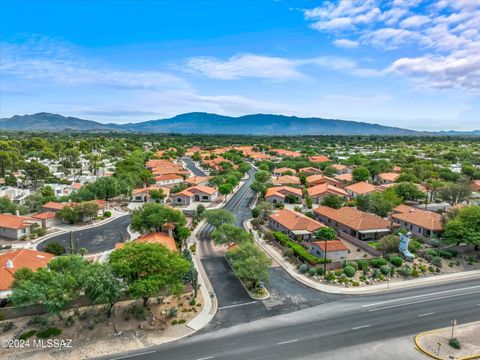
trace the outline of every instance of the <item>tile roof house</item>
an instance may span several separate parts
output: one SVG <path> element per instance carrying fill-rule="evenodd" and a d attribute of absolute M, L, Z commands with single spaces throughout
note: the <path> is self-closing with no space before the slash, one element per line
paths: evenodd
<path fill-rule="evenodd" d="M 184 180 L 184 182 L 191 186 L 200 185 L 208 185 L 210 179 L 212 179 L 212 176 L 193 176 L 188 178 Z"/>
<path fill-rule="evenodd" d="M 307 175 L 320 175 L 323 173 L 322 170 L 314 167 L 303 167 L 305 168 L 300 168 L 298 171 L 298 173 L 303 173 Z"/>
<path fill-rule="evenodd" d="M 327 258 L 332 260 L 332 262 L 341 261 L 345 260 L 348 255 L 348 247 L 340 240 L 329 240 L 327 241 L 316 241 L 308 243 L 308 249 L 311 254 L 317 257 L 322 258 Z"/>
<path fill-rule="evenodd" d="M 36 220 L 40 221 L 43 228 L 49 228 L 53 226 L 57 225 L 61 223 L 61 218 L 57 217 L 56 218 L 56 213 L 52 211 L 44 211 L 46 212 L 42 212 L 35 214 L 34 213 L 31 217 Z"/>
<path fill-rule="evenodd" d="M 15 272 L 22 268 L 28 268 L 35 272 L 39 268 L 46 267 L 51 260 L 53 259 L 54 255 L 49 253 L 28 249 L 20 249 L 16 250 L 0 253 L 0 297 L 5 297 L 9 292 L 14 280 L 14 276 Z"/>
<path fill-rule="evenodd" d="M 167 175 L 163 175 L 155 176 L 154 178 L 156 182 L 156 185 L 163 186 L 173 186 L 177 184 L 181 183 L 185 180 L 182 176 L 175 174 L 165 174 Z"/>
<path fill-rule="evenodd" d="M 134 242 L 139 243 L 150 243 L 163 245 L 172 251 L 177 252 L 178 250 L 176 243 L 171 233 L 163 232 L 154 232 L 152 233 L 148 233 L 137 238 Z M 119 249 L 124 247 L 125 243 L 118 243 L 115 245 L 115 249 Z"/>
<path fill-rule="evenodd" d="M 316 231 L 325 225 L 299 212 L 287 209 L 283 209 L 269 216 L 267 220 L 271 228 L 283 232 L 291 238 L 298 241 L 308 241 L 312 239 Z"/>
<path fill-rule="evenodd" d="M 375 176 L 375 179 L 381 184 L 390 184 L 395 183 L 395 182 L 399 177 L 400 175 L 397 173 L 393 172 L 390 172 L 386 173 L 380 173 Z"/>
<path fill-rule="evenodd" d="M 141 188 L 133 189 L 130 197 L 130 201 L 133 202 L 155 202 L 156 200 L 151 198 L 150 193 L 150 191 L 162 191 L 165 196 L 166 197 L 159 202 L 161 203 L 165 203 L 170 194 L 170 189 L 166 187 L 161 187 L 154 185 L 153 186 L 145 187 Z"/>
<path fill-rule="evenodd" d="M 470 183 L 470 189 L 475 192 L 480 192 L 480 180 L 472 180 Z"/>
<path fill-rule="evenodd" d="M 341 187 L 342 183 L 338 180 L 333 178 L 324 176 L 322 175 L 317 174 L 315 175 L 307 176 L 306 181 L 309 187 L 310 186 L 314 186 L 324 184 L 326 183 L 333 186 Z"/>
<path fill-rule="evenodd" d="M 291 196 L 295 197 L 296 202 L 301 202 L 302 198 L 302 189 L 295 188 L 288 186 L 279 186 L 277 187 L 271 187 L 267 189 L 265 196 L 265 200 L 274 204 L 284 204 L 287 199 Z"/>
<path fill-rule="evenodd" d="M 325 196 L 330 194 L 344 197 L 348 197 L 348 193 L 344 190 L 338 187 L 333 186 L 326 183 L 314 186 L 307 189 L 307 192 L 310 198 L 312 199 L 313 203 L 319 204 L 323 198 Z"/>
<path fill-rule="evenodd" d="M 358 182 L 353 184 L 346 187 L 345 188 L 345 189 L 349 195 L 350 196 L 354 198 L 360 195 L 364 195 L 369 194 L 375 191 L 377 191 L 377 187 L 374 185 L 370 184 L 366 182 Z"/>
<path fill-rule="evenodd" d="M 291 185 L 300 185 L 301 183 L 300 179 L 296 176 L 286 175 L 282 175 L 284 176 L 277 176 L 272 178 L 272 183 L 274 186 Z"/>
<path fill-rule="evenodd" d="M 20 240 L 24 236 L 30 235 L 31 227 L 35 224 L 41 225 L 41 221 L 30 217 L 21 216 L 9 214 L 0 214 L 0 237 L 6 238 L 12 240 Z"/>
<path fill-rule="evenodd" d="M 276 176 L 281 176 L 287 173 L 287 174 L 289 173 L 292 175 L 296 174 L 296 170 L 291 168 L 285 167 L 280 167 L 282 168 L 278 168 L 273 171 L 273 175 Z"/>
<path fill-rule="evenodd" d="M 173 205 L 188 205 L 194 202 L 210 202 L 216 199 L 218 195 L 218 190 L 212 187 L 200 185 L 198 185 L 183 190 L 171 196 Z"/>
<path fill-rule="evenodd" d="M 352 173 L 343 173 L 345 174 L 340 174 L 333 177 L 337 180 L 338 180 L 343 183 L 343 184 L 352 182 L 353 181 L 353 177 Z"/>
<path fill-rule="evenodd" d="M 424 210 L 405 205 L 400 205 L 393 209 L 394 213 L 390 216 L 393 222 L 400 225 L 403 228 L 411 232 L 413 236 L 417 236 L 425 239 L 429 239 L 440 236 L 442 234 L 443 230 L 442 216 L 436 212 Z"/>
<path fill-rule="evenodd" d="M 60 202 L 51 201 L 49 202 L 48 202 L 42 206 L 42 211 L 57 212 L 60 210 L 61 210 L 68 206 L 73 206 L 78 205 L 77 203 L 69 202 L 64 202 L 60 203 Z"/>
<path fill-rule="evenodd" d="M 294 157 L 292 158 L 300 157 L 301 155 L 301 153 L 297 151 L 294 151 L 282 149 L 270 149 L 269 151 L 283 157 Z"/>
<path fill-rule="evenodd" d="M 310 162 L 319 163 L 329 162 L 331 160 L 326 156 L 309 156 L 308 159 Z"/>
<path fill-rule="evenodd" d="M 351 207 L 344 207 L 340 209 L 336 209 L 325 206 L 320 206 L 314 210 L 314 217 L 325 224 L 348 236 L 351 236 L 360 240 L 377 239 L 391 232 L 390 229 L 391 223 L 387 220 L 375 215 L 367 213 Z"/>
<path fill-rule="evenodd" d="M 347 166 L 340 164 L 332 164 L 334 165 L 329 165 L 336 170 L 337 174 L 344 174 L 349 172 L 350 170 Z"/>

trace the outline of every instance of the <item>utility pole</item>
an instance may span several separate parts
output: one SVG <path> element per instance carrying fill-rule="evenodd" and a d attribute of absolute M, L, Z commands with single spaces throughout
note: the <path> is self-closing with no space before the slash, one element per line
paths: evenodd
<path fill-rule="evenodd" d="M 451 338 L 454 338 L 454 332 L 455 326 L 457 322 L 456 319 L 453 319 L 452 322 L 452 327 Z"/>
<path fill-rule="evenodd" d="M 324 252 L 324 277 L 326 276 L 326 272 L 327 258 L 327 240 L 325 237 L 324 242 L 324 249 L 325 247 Z"/>

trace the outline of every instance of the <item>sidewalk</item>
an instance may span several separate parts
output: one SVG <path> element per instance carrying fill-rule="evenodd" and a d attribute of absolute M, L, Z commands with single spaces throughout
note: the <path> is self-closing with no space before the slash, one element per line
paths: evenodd
<path fill-rule="evenodd" d="M 294 265 L 285 260 L 282 254 L 274 247 L 258 236 L 257 232 L 252 229 L 251 224 L 251 218 L 242 223 L 246 230 L 253 233 L 255 242 L 286 271 L 294 278 L 305 285 L 320 291 L 335 294 L 369 294 L 416 287 L 418 286 L 438 284 L 455 280 L 463 280 L 477 278 L 480 276 L 480 270 L 433 276 L 403 281 L 393 282 L 388 282 L 360 287 L 344 287 L 325 284 L 319 282 L 299 273 Z"/>
<path fill-rule="evenodd" d="M 424 354 L 429 357 L 440 360 L 444 360 L 457 359 L 462 360 L 480 358 L 480 322 L 474 322 L 455 326 L 453 337 L 459 341 L 461 348 L 457 349 L 450 346 L 449 341 L 452 336 L 452 327 L 450 327 L 424 332 L 417 335 L 414 340 L 416 347 Z"/>

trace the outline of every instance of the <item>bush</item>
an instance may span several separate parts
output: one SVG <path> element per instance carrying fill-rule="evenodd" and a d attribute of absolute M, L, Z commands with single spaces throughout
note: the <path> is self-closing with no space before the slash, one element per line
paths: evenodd
<path fill-rule="evenodd" d="M 407 277 L 412 275 L 412 268 L 411 270 L 410 266 L 406 265 L 399 270 L 400 275 Z"/>
<path fill-rule="evenodd" d="M 392 256 L 390 259 L 391 264 L 397 267 L 401 267 L 403 263 L 403 259 L 399 256 Z"/>
<path fill-rule="evenodd" d="M 442 267 L 442 258 L 438 256 L 434 256 L 436 257 L 433 257 L 430 261 L 433 265 L 438 267 Z"/>
<path fill-rule="evenodd" d="M 57 241 L 52 241 L 54 242 L 49 243 L 44 247 L 44 251 L 48 253 L 50 253 L 57 256 L 63 255 L 66 251 L 65 247 L 62 244 Z"/>
<path fill-rule="evenodd" d="M 178 319 L 178 324 L 182 324 L 186 323 L 186 319 L 180 319 L 179 321 Z"/>
<path fill-rule="evenodd" d="M 260 210 L 256 208 L 253 208 L 251 212 L 252 212 L 252 217 L 254 218 L 258 218 L 258 217 L 260 214 Z"/>
<path fill-rule="evenodd" d="M 103 217 L 108 218 L 110 218 L 112 215 L 111 211 L 107 211 L 109 210 L 103 212 Z"/>
<path fill-rule="evenodd" d="M 355 268 L 353 266 L 349 265 L 347 265 L 344 269 L 344 273 L 346 276 L 350 278 L 354 276 L 356 272 Z"/>
<path fill-rule="evenodd" d="M 307 262 L 312 265 L 326 262 L 322 257 L 322 259 L 318 258 L 311 254 L 301 245 L 291 240 L 288 236 L 281 232 L 274 232 L 273 235 L 276 240 L 283 246 L 289 248 L 293 250 L 295 256 L 299 258 L 302 261 Z M 327 259 L 328 264 L 332 259 Z"/>
<path fill-rule="evenodd" d="M 317 270 L 314 268 L 310 268 L 309 271 L 309 275 L 311 276 L 315 276 L 317 274 Z"/>
<path fill-rule="evenodd" d="M 171 325 L 175 325 L 178 324 L 178 321 L 175 319 L 171 321 Z"/>
<path fill-rule="evenodd" d="M 305 273 L 309 270 L 309 266 L 306 264 L 301 264 L 299 268 L 299 270 L 301 273 Z"/>
<path fill-rule="evenodd" d="M 380 266 L 380 272 L 384 275 L 388 275 L 390 272 L 390 267 L 387 265 L 384 265 Z"/>
<path fill-rule="evenodd" d="M 458 339 L 454 338 L 450 338 L 452 339 L 449 339 L 449 344 L 452 348 L 456 349 L 460 349 L 461 347 L 461 345 Z"/>
<path fill-rule="evenodd" d="M 326 273 L 325 278 L 326 280 L 330 282 L 331 281 L 335 280 L 336 277 L 334 273 L 329 271 L 329 272 Z"/>
<path fill-rule="evenodd" d="M 10 322 L 5 322 L 2 326 L 2 330 L 3 332 L 7 332 L 11 330 L 15 327 L 14 323 L 9 321 Z"/>
<path fill-rule="evenodd" d="M 374 279 L 378 278 L 381 274 L 379 269 L 378 268 L 374 268 L 372 271 L 371 277 Z"/>
<path fill-rule="evenodd" d="M 18 337 L 20 341 L 21 340 L 25 340 L 35 335 L 36 334 L 36 330 L 30 330 L 30 331 L 23 333 Z"/>
<path fill-rule="evenodd" d="M 322 276 L 323 276 L 324 272 L 324 269 L 321 267 L 316 269 L 317 273 L 317 275 Z"/>
<path fill-rule="evenodd" d="M 55 327 L 50 327 L 36 333 L 36 336 L 39 338 L 43 339 L 51 337 L 60 335 L 62 331 L 59 328 Z"/>
<path fill-rule="evenodd" d="M 368 270 L 368 261 L 363 259 L 361 259 L 357 261 L 358 267 L 360 270 L 364 271 L 364 272 Z"/>
<path fill-rule="evenodd" d="M 370 265 L 375 268 L 379 268 L 383 265 L 387 265 L 387 260 L 383 258 L 375 258 L 370 260 Z"/>
<path fill-rule="evenodd" d="M 197 299 L 193 298 L 189 301 L 189 305 L 191 306 L 195 306 L 196 304 L 196 300 Z"/>

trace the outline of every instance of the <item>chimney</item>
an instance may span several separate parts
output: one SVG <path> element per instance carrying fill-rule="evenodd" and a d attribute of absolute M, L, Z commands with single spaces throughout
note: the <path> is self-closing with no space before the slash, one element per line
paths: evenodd
<path fill-rule="evenodd" d="M 14 264 L 12 260 L 10 259 L 9 259 L 6 264 L 7 269 L 12 269 L 14 268 Z"/>

